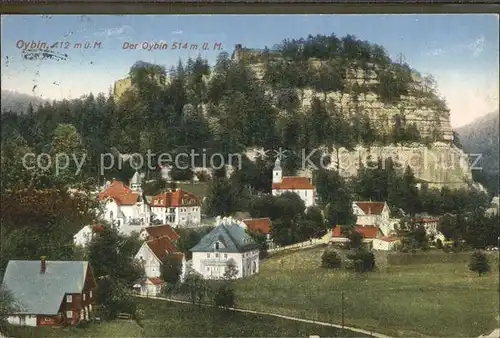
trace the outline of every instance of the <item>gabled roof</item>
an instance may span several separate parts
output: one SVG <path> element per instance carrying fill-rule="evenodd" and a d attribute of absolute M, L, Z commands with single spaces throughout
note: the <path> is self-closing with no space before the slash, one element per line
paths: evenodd
<path fill-rule="evenodd" d="M 193 247 L 190 251 L 195 252 L 214 252 L 214 243 L 218 241 L 224 245 L 219 248 L 218 252 L 231 253 L 239 253 L 257 249 L 259 246 L 247 233 L 245 229 L 235 222 L 230 224 L 220 224 L 209 233 L 203 237 L 197 245 Z"/>
<path fill-rule="evenodd" d="M 149 236 L 153 238 L 166 237 L 173 241 L 177 240 L 180 238 L 179 236 L 170 225 L 166 224 L 164 225 L 147 227 L 143 229 L 148 235 Z"/>
<path fill-rule="evenodd" d="M 159 237 L 161 238 L 157 238 L 150 240 L 146 241 L 145 243 L 149 248 L 155 255 L 159 260 L 162 260 L 165 255 L 170 254 L 178 253 L 178 250 L 175 244 L 167 237 Z"/>
<path fill-rule="evenodd" d="M 186 205 L 190 205 L 199 206 L 201 202 L 199 197 L 184 190 L 180 189 L 173 192 L 169 192 L 160 194 L 153 197 L 151 201 L 151 207 L 178 207 Z"/>
<path fill-rule="evenodd" d="M 304 190 L 314 190 L 314 186 L 310 183 L 309 178 L 305 177 L 293 176 L 289 176 L 291 177 L 282 177 L 282 182 L 278 183 L 273 183 L 272 185 L 272 189 L 275 190 L 293 190 L 297 189 Z"/>
<path fill-rule="evenodd" d="M 49 315 L 53 315 L 57 314 L 64 296 L 71 293 L 81 293 L 83 289 L 86 275 L 89 266 L 87 261 L 46 261 L 46 270 L 44 274 L 40 273 L 41 265 L 41 261 L 24 261 L 12 260 L 8 262 L 3 281 L 3 286 L 7 289 L 11 291 L 16 302 L 21 308 L 19 313 L 30 314 Z"/>
<path fill-rule="evenodd" d="M 380 215 L 382 212 L 386 204 L 383 202 L 367 202 L 355 201 L 357 202 L 353 202 L 367 215 Z"/>
<path fill-rule="evenodd" d="M 353 228 L 353 231 L 355 231 L 361 234 L 366 239 L 372 239 L 377 238 L 377 236 L 382 233 L 381 232 L 379 228 L 375 226 L 364 226 L 358 225 Z M 344 237 L 341 232 L 341 228 L 340 226 L 336 226 L 336 227 L 332 229 L 332 237 L 336 238 L 340 238 Z"/>
<path fill-rule="evenodd" d="M 107 198 L 111 198 L 119 205 L 131 205 L 135 204 L 138 200 L 140 196 L 140 194 L 134 192 L 127 186 L 122 182 L 114 180 L 106 189 L 99 194 L 99 200 L 102 201 L 106 200 Z"/>
<path fill-rule="evenodd" d="M 253 219 L 247 219 L 243 220 L 243 221 L 251 231 L 260 232 L 264 234 L 271 234 L 271 230 L 272 224 L 270 218 L 255 218 Z"/>

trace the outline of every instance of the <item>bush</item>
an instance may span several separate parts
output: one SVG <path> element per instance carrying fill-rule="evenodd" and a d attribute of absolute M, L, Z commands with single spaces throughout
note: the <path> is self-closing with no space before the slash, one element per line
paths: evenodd
<path fill-rule="evenodd" d="M 342 264 L 342 263 L 341 259 L 339 255 L 336 251 L 330 249 L 326 249 L 323 253 L 321 258 L 322 262 L 321 266 L 325 268 L 336 269 L 340 268 Z"/>
<path fill-rule="evenodd" d="M 438 238 L 436 241 L 436 248 L 439 249 L 443 249 L 443 244 L 441 240 L 441 239 Z"/>
<path fill-rule="evenodd" d="M 469 269 L 472 271 L 477 272 L 479 276 L 481 276 L 486 273 L 490 271 L 490 266 L 487 258 L 485 253 L 481 251 L 477 250 L 472 253 L 471 258 L 469 265 Z"/>
<path fill-rule="evenodd" d="M 349 268 L 357 272 L 370 272 L 374 270 L 376 266 L 375 261 L 375 257 L 373 253 L 364 249 L 360 249 L 355 251 L 348 254 L 347 258 L 353 262 L 349 264 Z"/>
<path fill-rule="evenodd" d="M 231 284 L 229 283 L 222 283 L 216 291 L 214 297 L 214 302 L 216 307 L 222 308 L 226 310 L 235 306 L 235 293 L 233 288 Z"/>

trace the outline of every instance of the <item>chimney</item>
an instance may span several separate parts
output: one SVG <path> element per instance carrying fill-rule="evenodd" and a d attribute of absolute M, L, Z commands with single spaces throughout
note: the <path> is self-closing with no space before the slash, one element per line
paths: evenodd
<path fill-rule="evenodd" d="M 46 256 L 41 256 L 41 268 L 40 273 L 43 274 L 45 273 L 46 269 Z"/>

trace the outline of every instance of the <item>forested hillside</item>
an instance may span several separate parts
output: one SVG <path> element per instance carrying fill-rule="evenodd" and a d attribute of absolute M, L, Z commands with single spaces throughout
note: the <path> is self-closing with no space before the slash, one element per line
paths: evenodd
<path fill-rule="evenodd" d="M 282 146 L 299 154 L 301 149 L 309 150 L 324 146 L 336 145 L 351 149 L 357 145 L 386 145 L 404 142 L 428 143 L 447 138 L 449 133 L 440 127 L 448 121 L 448 109 L 438 96 L 431 77 L 422 78 L 405 63 L 392 61 L 382 47 L 348 36 L 339 38 L 333 35 L 283 41 L 278 52 L 242 53 L 249 56 L 232 60 L 226 52 L 220 54 L 213 69 L 201 58 L 180 63 L 167 74 L 165 66 L 138 62 L 130 68 L 131 87 L 119 100 L 99 94 L 78 99 L 47 103 L 35 113 L 20 117 L 16 114 L 3 116 L 3 124 L 10 127 L 4 137 L 16 130 L 29 145 L 39 152 L 45 147 L 57 125 L 63 123 L 72 124 L 82 138 L 91 158 L 96 160 L 100 154 L 114 147 L 122 153 L 145 153 L 148 148 L 154 153 L 206 148 L 211 152 L 234 153 L 253 147 L 272 149 Z M 298 158 L 290 156 L 285 166 L 292 173 L 298 166 Z M 93 162 L 89 170 L 97 171 L 97 162 Z M 350 104 L 343 104 L 347 97 Z"/>
<path fill-rule="evenodd" d="M 498 194 L 499 188 L 498 182 L 499 176 L 499 112 L 496 111 L 478 119 L 469 124 L 458 129 L 457 131 L 459 139 L 464 148 L 468 153 L 475 154 L 481 154 L 481 159 L 478 164 L 482 167 L 481 171 L 473 172 L 477 180 L 484 184 L 494 194 Z"/>
<path fill-rule="evenodd" d="M 13 112 L 22 114 L 26 113 L 31 109 L 30 105 L 35 109 L 46 101 L 38 97 L 30 95 L 18 93 L 13 91 L 5 90 L 1 90 L 1 109 L 2 113 L 7 112 Z"/>

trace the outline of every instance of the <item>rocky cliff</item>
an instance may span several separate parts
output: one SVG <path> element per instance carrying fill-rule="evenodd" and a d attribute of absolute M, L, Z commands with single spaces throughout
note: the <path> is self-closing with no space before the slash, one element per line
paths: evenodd
<path fill-rule="evenodd" d="M 397 115 L 404 116 L 407 123 L 414 123 L 423 139 L 427 139 L 426 145 L 419 143 L 384 146 L 357 147 L 354 151 L 334 147 L 334 151 L 327 154 L 330 159 L 329 169 L 337 169 L 337 161 L 340 174 L 345 177 L 354 177 L 359 169 L 360 160 L 366 167 L 368 161 L 391 157 L 402 170 L 408 165 L 412 168 L 417 179 L 422 183 L 427 183 L 429 187 L 467 188 L 473 186 L 479 189 L 484 189 L 478 184 L 472 184 L 473 180 L 469 159 L 465 153 L 453 144 L 453 132 L 450 122 L 448 109 L 443 99 L 438 96 L 432 76 L 423 76 L 415 70 L 410 71 L 412 79 L 408 94 L 391 104 L 383 103 L 375 92 L 368 90 L 377 84 L 380 73 L 380 69 L 364 70 L 354 66 L 347 71 L 346 78 L 348 84 L 344 92 L 319 93 L 311 89 L 301 90 L 303 108 L 307 107 L 314 96 L 324 96 L 325 100 L 329 100 L 347 119 L 360 112 L 368 116 L 377 129 L 389 132 L 390 128 L 389 122 Z M 261 60 L 262 50 L 246 50 L 238 46 L 234 54 L 236 59 L 244 59 L 251 64 L 251 68 L 261 80 L 265 72 L 265 65 Z M 255 159 L 258 152 L 254 149 L 249 149 L 246 154 L 251 159 Z M 298 174 L 312 176 L 311 168 L 302 168 Z M 369 88 L 361 94 L 353 92 L 355 86 Z M 323 62 L 313 60 L 317 67 Z M 278 54 L 274 53 L 272 57 L 276 58 Z"/>

